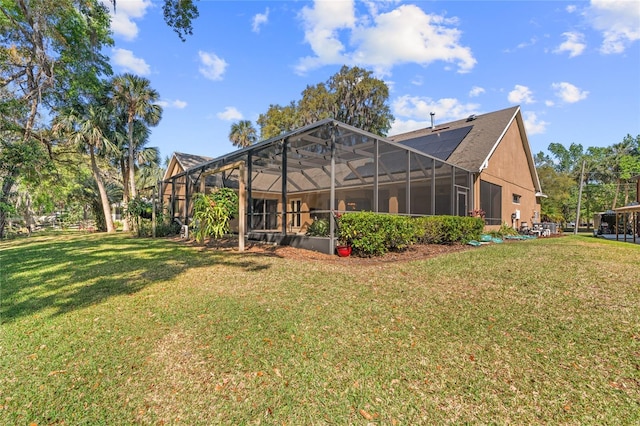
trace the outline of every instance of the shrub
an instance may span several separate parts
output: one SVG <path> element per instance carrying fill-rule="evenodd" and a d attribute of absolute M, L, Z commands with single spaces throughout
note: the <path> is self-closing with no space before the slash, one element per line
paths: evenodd
<path fill-rule="evenodd" d="M 493 237 L 499 238 L 503 238 L 508 235 L 518 235 L 518 234 L 517 230 L 505 223 L 503 223 L 499 229 L 490 231 L 489 234 Z"/>
<path fill-rule="evenodd" d="M 441 216 L 431 216 L 427 217 L 414 218 L 422 232 L 417 240 L 422 243 L 435 244 L 457 243 L 460 242 L 465 243 L 471 240 L 479 239 L 484 227 L 484 220 L 480 217 Z"/>
<path fill-rule="evenodd" d="M 355 254 L 362 256 L 377 256 L 382 255 L 389 251 L 403 251 L 415 243 L 431 244 L 464 243 L 474 239 L 479 239 L 484 227 L 484 220 L 480 217 L 434 216 L 416 218 L 367 212 L 355 212 L 344 214 L 338 217 L 338 229 L 337 234 L 340 244 L 350 244 Z"/>
<path fill-rule="evenodd" d="M 315 217 L 313 222 L 308 226 L 306 233 L 307 236 L 325 237 L 329 236 L 329 223 L 328 219 L 320 218 Z"/>
<path fill-rule="evenodd" d="M 176 235 L 180 233 L 181 226 L 178 222 L 156 221 L 156 237 L 164 237 Z M 141 237 L 152 237 L 153 233 L 153 226 L 152 220 L 148 219 L 141 219 L 139 223 L 139 227 L 138 234 Z"/>
<path fill-rule="evenodd" d="M 181 225 L 174 221 L 170 223 L 165 221 L 157 224 L 156 229 L 156 237 L 164 237 L 168 236 L 179 235 L 181 229 Z"/>
<path fill-rule="evenodd" d="M 129 201 L 126 212 L 133 219 L 133 225 L 138 235 L 143 237 L 144 233 L 141 229 L 143 225 L 142 223 L 144 219 L 151 219 L 152 215 L 153 205 L 149 202 L 139 197 L 137 197 Z"/>
<path fill-rule="evenodd" d="M 233 189 L 227 188 L 220 188 L 207 195 L 201 193 L 195 194 L 194 201 L 194 220 L 198 225 L 195 233 L 197 241 L 202 242 L 206 237 L 221 238 L 230 230 L 230 220 L 238 214 L 238 196 Z"/>
<path fill-rule="evenodd" d="M 422 231 L 418 238 L 418 242 L 425 244 L 441 244 L 446 241 L 445 234 L 445 229 L 443 221 L 438 217 L 432 216 L 430 217 L 424 217 L 416 218 L 415 220 L 418 226 Z"/>
<path fill-rule="evenodd" d="M 355 212 L 342 215 L 339 219 L 338 230 L 338 238 L 342 244 L 349 244 L 357 255 L 366 256 L 378 256 L 390 251 L 400 251 L 405 250 L 416 241 L 419 230 L 414 222 L 410 217 L 379 214 L 368 212 Z"/>

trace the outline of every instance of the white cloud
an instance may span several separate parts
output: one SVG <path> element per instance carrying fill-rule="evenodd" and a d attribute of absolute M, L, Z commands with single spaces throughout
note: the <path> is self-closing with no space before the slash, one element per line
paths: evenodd
<path fill-rule="evenodd" d="M 186 101 L 184 101 L 176 99 L 170 104 L 174 107 L 180 109 L 184 109 L 188 105 Z"/>
<path fill-rule="evenodd" d="M 200 73 L 208 79 L 216 81 L 221 80 L 224 73 L 228 65 L 224 59 L 220 58 L 216 55 L 217 54 L 200 51 L 198 52 L 202 67 L 199 68 Z"/>
<path fill-rule="evenodd" d="M 477 86 L 473 86 L 469 93 L 469 97 L 476 97 L 484 93 L 485 93 L 485 89 L 481 87 Z"/>
<path fill-rule="evenodd" d="M 424 80 L 422 76 L 418 75 L 419 76 L 415 76 L 411 81 L 411 85 L 412 84 L 416 86 L 421 86 L 424 84 Z"/>
<path fill-rule="evenodd" d="M 135 57 L 132 51 L 119 48 L 112 48 L 112 55 L 111 59 L 114 64 L 122 68 L 126 71 L 130 71 L 134 73 L 142 76 L 150 74 L 150 67 L 143 59 Z"/>
<path fill-rule="evenodd" d="M 117 1 L 115 12 L 111 0 L 100 0 L 109 8 L 111 17 L 111 27 L 115 36 L 119 36 L 128 41 L 134 40 L 138 34 L 138 28 L 134 20 L 141 19 L 145 16 L 148 8 L 153 6 L 151 0 L 139 0 Z"/>
<path fill-rule="evenodd" d="M 377 14 L 378 5 L 368 8 L 370 15 L 364 15 L 357 18 L 354 1 L 316 1 L 313 8 L 304 7 L 300 15 L 305 29 L 305 41 L 308 42 L 315 55 L 302 58 L 296 69 L 300 73 L 328 64 L 338 65 L 343 64 L 356 65 L 372 67 L 378 75 L 389 75 L 394 65 L 405 63 L 416 63 L 425 66 L 437 61 L 456 64 L 460 73 L 469 72 L 477 64 L 470 48 L 460 45 L 461 31 L 456 28 L 458 21 L 433 14 L 427 14 L 416 5 L 403 5 L 386 13 Z M 351 49 L 347 49 L 340 38 L 341 29 L 349 40 Z"/>
<path fill-rule="evenodd" d="M 164 108 L 169 108 L 184 109 L 188 105 L 186 101 L 184 101 L 176 99 L 177 100 L 161 100 L 156 103 Z"/>
<path fill-rule="evenodd" d="M 586 44 L 584 42 L 584 36 L 582 33 L 574 32 L 566 32 L 561 34 L 566 38 L 564 42 L 559 45 L 553 52 L 556 53 L 569 52 L 569 57 L 574 57 L 578 56 L 583 53 L 584 49 L 586 48 Z"/>
<path fill-rule="evenodd" d="M 355 24 L 354 5 L 353 0 L 345 1 L 316 1 L 313 8 L 304 6 L 299 15 L 305 30 L 305 39 L 317 57 L 307 57 L 300 60 L 297 70 L 302 73 L 325 64 L 335 64 L 344 62 L 342 53 L 345 47 L 339 39 L 337 31 L 346 28 L 353 28 Z"/>
<path fill-rule="evenodd" d="M 548 123 L 542 120 L 537 117 L 536 113 L 530 112 L 524 112 L 523 115 L 525 128 L 528 135 L 542 134 L 545 133 Z"/>
<path fill-rule="evenodd" d="M 553 83 L 552 87 L 556 92 L 556 96 L 560 98 L 563 102 L 568 103 L 574 103 L 585 99 L 588 95 L 589 91 L 584 91 L 580 89 L 572 84 L 567 82 L 562 82 L 558 83 Z"/>
<path fill-rule="evenodd" d="M 534 37 L 529 40 L 528 41 L 519 43 L 517 46 L 518 49 L 523 49 L 527 47 L 535 45 L 537 43 L 538 39 Z"/>
<path fill-rule="evenodd" d="M 528 87 L 521 85 L 515 85 L 514 89 L 508 95 L 508 102 L 515 104 L 530 104 L 535 102 L 534 100 L 532 91 Z"/>
<path fill-rule="evenodd" d="M 435 112 L 434 120 L 436 124 L 439 122 L 447 122 L 467 117 L 472 114 L 477 114 L 479 110 L 479 104 L 463 104 L 459 100 L 452 98 L 446 98 L 435 100 L 425 97 L 421 97 L 405 95 L 395 99 L 391 105 L 392 112 L 396 118 L 392 124 L 389 134 L 392 135 L 427 127 L 431 125 L 431 118 L 430 113 Z"/>
<path fill-rule="evenodd" d="M 266 8 L 265 12 L 256 14 L 253 18 L 252 27 L 252 31 L 257 33 L 261 32 L 260 31 L 261 26 L 267 23 L 268 23 L 269 12 L 269 8 Z"/>
<path fill-rule="evenodd" d="M 637 1 L 601 0 L 592 0 L 589 8 L 586 13 L 588 19 L 593 27 L 597 30 L 602 32 L 603 40 L 600 51 L 605 54 L 610 54 L 623 53 L 630 44 L 636 41 L 640 40 L 640 8 Z"/>
<path fill-rule="evenodd" d="M 569 13 L 574 13 L 577 9 L 576 5 L 569 5 L 564 9 Z"/>
<path fill-rule="evenodd" d="M 242 114 L 237 108 L 228 106 L 228 108 L 227 106 L 223 112 L 220 112 L 215 115 L 219 118 L 219 119 L 227 121 L 233 121 L 240 120 L 244 119 Z"/>
<path fill-rule="evenodd" d="M 513 53 L 517 51 L 518 50 L 527 48 L 534 45 L 538 43 L 538 39 L 537 37 L 533 37 L 527 41 L 520 42 L 516 47 L 517 48 L 507 48 L 502 51 L 505 53 Z"/>
<path fill-rule="evenodd" d="M 391 125 L 391 127 L 388 133 L 388 136 L 392 136 L 420 129 L 423 129 L 430 126 L 430 120 L 412 120 L 414 119 L 403 120 L 396 117 Z"/>

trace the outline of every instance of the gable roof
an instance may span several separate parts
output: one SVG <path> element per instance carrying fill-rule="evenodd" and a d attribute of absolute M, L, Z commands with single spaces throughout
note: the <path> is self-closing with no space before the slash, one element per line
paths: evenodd
<path fill-rule="evenodd" d="M 165 175 L 163 178 L 163 180 L 170 178 L 169 174 L 171 174 L 175 164 L 178 164 L 183 171 L 199 165 L 205 162 L 212 160 L 212 158 L 205 156 L 190 154 L 178 152 L 174 152 L 172 156 L 169 164 L 165 171 Z"/>
<path fill-rule="evenodd" d="M 443 159 L 457 166 L 479 173 L 486 167 L 490 158 L 510 126 L 515 120 L 518 127 L 536 191 L 541 194 L 541 189 L 534 161 L 529 144 L 519 106 L 515 106 L 501 110 L 484 114 L 472 115 L 467 118 L 447 123 L 440 124 L 433 129 L 430 127 L 388 137 L 392 141 L 406 145 Z"/>
<path fill-rule="evenodd" d="M 212 160 L 214 158 L 205 156 L 183 153 L 178 152 L 174 152 L 174 156 L 183 169 L 186 170 L 201 164 L 201 163 Z"/>

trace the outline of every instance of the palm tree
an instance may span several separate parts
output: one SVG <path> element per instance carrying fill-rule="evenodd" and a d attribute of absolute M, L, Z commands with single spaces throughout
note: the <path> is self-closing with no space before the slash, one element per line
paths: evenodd
<path fill-rule="evenodd" d="M 120 116 L 114 116 L 109 139 L 113 140 L 117 148 L 113 153 L 111 157 L 111 162 L 114 167 L 120 171 L 122 187 L 122 205 L 127 206 L 130 200 L 130 192 L 131 186 L 129 183 L 130 176 L 129 149 L 126 118 L 122 113 Z M 135 150 L 134 155 L 135 163 L 141 168 L 152 166 L 154 161 L 157 162 L 158 150 L 156 147 L 146 147 L 150 133 L 149 128 L 139 120 L 135 120 L 133 124 L 133 137 Z M 130 231 L 129 221 L 125 220 L 123 223 L 123 231 Z M 137 192 L 139 178 L 137 179 L 135 185 Z"/>
<path fill-rule="evenodd" d="M 232 143 L 235 146 L 243 148 L 252 145 L 257 139 L 257 133 L 250 120 L 242 120 L 237 123 L 234 123 L 231 127 L 229 135 L 229 139 Z"/>
<path fill-rule="evenodd" d="M 142 123 L 146 126 L 156 126 L 160 121 L 162 114 L 162 108 L 156 104 L 159 98 L 159 93 L 151 87 L 148 79 L 127 73 L 123 75 L 115 77 L 112 83 L 113 87 L 112 100 L 115 108 L 124 114 L 126 121 L 127 141 L 128 145 L 127 168 L 128 175 L 126 180 L 128 184 L 130 198 L 135 198 L 137 194 L 135 179 L 135 165 L 137 153 L 142 146 L 141 141 L 134 138 L 134 132 L 135 122 L 138 121 Z"/>
<path fill-rule="evenodd" d="M 66 111 L 55 118 L 53 128 L 56 134 L 66 139 L 89 153 L 92 175 L 98 188 L 101 203 L 108 233 L 114 233 L 115 229 L 111 214 L 111 209 L 102 171 L 97 163 L 96 156 L 114 148 L 113 144 L 104 136 L 109 114 L 106 109 L 96 105 L 89 105 L 84 107 L 80 106 Z"/>

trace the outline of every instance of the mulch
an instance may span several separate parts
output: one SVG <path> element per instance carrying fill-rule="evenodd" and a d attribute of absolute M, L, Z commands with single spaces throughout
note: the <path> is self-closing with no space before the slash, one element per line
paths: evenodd
<path fill-rule="evenodd" d="M 287 246 L 250 241 L 245 246 L 244 254 L 269 256 L 273 256 L 288 259 L 310 261 L 335 262 L 347 265 L 357 265 L 376 264 L 390 262 L 404 262 L 431 258 L 437 256 L 474 249 L 472 246 L 463 244 L 416 244 L 401 252 L 390 252 L 381 256 L 371 257 L 361 257 L 353 255 L 348 257 L 341 257 L 320 252 Z M 218 240 L 210 240 L 201 245 L 194 240 L 187 240 L 176 238 L 174 240 L 197 247 L 203 250 L 216 250 L 234 252 L 238 253 L 238 239 L 227 238 Z"/>

